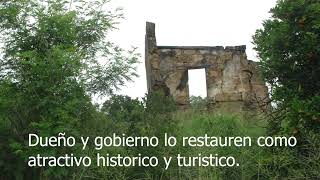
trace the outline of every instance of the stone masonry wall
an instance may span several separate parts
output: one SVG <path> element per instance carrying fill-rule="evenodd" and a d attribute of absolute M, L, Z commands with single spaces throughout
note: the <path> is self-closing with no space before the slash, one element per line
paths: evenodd
<path fill-rule="evenodd" d="M 267 95 L 267 88 L 265 84 L 258 75 L 255 62 L 248 60 L 245 51 L 247 46 L 229 46 L 225 47 L 219 46 L 212 47 L 200 46 L 157 46 L 155 32 L 155 24 L 147 22 L 146 26 L 145 49 L 145 60 L 147 79 L 148 91 L 160 90 L 164 91 L 167 95 L 172 95 L 178 105 L 189 105 L 188 74 L 189 69 L 205 68 L 206 74 L 207 96 L 213 99 L 218 103 L 225 102 L 252 102 L 256 99 L 264 99 Z"/>

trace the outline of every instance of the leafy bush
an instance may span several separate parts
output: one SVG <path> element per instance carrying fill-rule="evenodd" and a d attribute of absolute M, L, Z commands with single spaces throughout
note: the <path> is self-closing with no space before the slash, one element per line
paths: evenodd
<path fill-rule="evenodd" d="M 47 178 L 58 179 L 64 179 L 77 172 L 76 168 L 29 168 L 26 163 L 28 156 L 38 154 L 55 156 L 67 153 L 79 154 L 79 147 L 69 148 L 50 148 L 28 147 L 28 133 L 35 133 L 41 136 L 57 136 L 59 132 L 63 132 L 70 136 L 78 137 L 94 130 L 94 125 L 99 120 L 107 122 L 91 101 L 91 95 L 103 95 L 110 94 L 116 89 L 135 76 L 135 67 L 138 55 L 133 51 L 125 51 L 114 44 L 106 40 L 106 35 L 109 30 L 114 29 L 114 25 L 123 15 L 119 12 L 106 11 L 100 7 L 105 6 L 106 1 L 102 0 L 88 1 L 72 1 L 56 0 L 52 1 L 26 0 L 24 1 L 0 1 L 0 33 L 2 48 L 0 58 L 0 139 L 4 139 L 0 145 L 1 152 L 0 157 L 0 179 L 43 179 Z M 91 126 L 91 130 L 85 129 Z M 96 59 L 101 59 L 102 63 Z"/>
<path fill-rule="evenodd" d="M 276 108 L 271 124 L 272 133 L 284 133 L 291 134 L 297 132 L 310 131 L 319 132 L 320 122 L 319 109 L 315 106 L 319 107 L 320 69 L 320 42 L 319 30 L 320 24 L 320 2 L 311 0 L 300 0 L 296 1 L 284 0 L 280 0 L 275 7 L 271 9 L 272 18 L 265 21 L 263 25 L 263 29 L 259 29 L 254 36 L 254 40 L 260 61 L 259 63 L 260 69 L 264 76 L 266 81 L 270 84 L 273 102 Z"/>
<path fill-rule="evenodd" d="M 267 167 L 265 173 L 274 178 L 280 179 L 284 178 L 307 179 L 320 179 L 320 169 L 316 162 L 319 158 L 319 144 L 320 112 L 320 96 L 319 92 L 320 84 L 320 38 L 319 34 L 320 20 L 320 2 L 312 0 L 299 0 L 295 1 L 285 0 L 279 0 L 274 8 L 271 9 L 272 18 L 266 20 L 263 24 L 263 29 L 257 30 L 254 36 L 254 43 L 260 59 L 259 65 L 265 79 L 270 85 L 272 98 L 274 105 L 274 111 L 270 114 L 269 123 L 268 134 L 277 135 L 293 135 L 298 138 L 298 144 L 295 148 L 282 150 L 275 148 L 271 151 L 270 159 L 266 159 Z"/>

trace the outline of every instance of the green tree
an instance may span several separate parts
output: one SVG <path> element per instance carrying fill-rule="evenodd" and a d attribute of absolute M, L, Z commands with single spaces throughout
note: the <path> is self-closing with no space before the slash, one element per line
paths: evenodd
<path fill-rule="evenodd" d="M 320 140 L 319 136 L 320 124 L 320 25 L 320 2 L 316 0 L 278 0 L 276 6 L 271 9 L 272 17 L 263 23 L 263 29 L 257 30 L 254 36 L 254 43 L 260 59 L 260 68 L 266 81 L 270 84 L 272 99 L 274 104 L 274 108 L 269 123 L 269 129 L 268 133 L 274 135 L 293 135 L 298 138 L 298 145 L 294 148 L 272 148 L 270 159 L 264 159 L 266 166 L 266 170 L 263 174 L 281 179 L 319 179 L 320 168 L 318 164 L 319 158 L 319 145 Z"/>
<path fill-rule="evenodd" d="M 128 96 L 120 95 L 113 95 L 109 100 L 105 101 L 101 110 L 103 112 L 105 112 L 110 119 L 115 122 L 124 122 L 122 121 L 135 122 L 141 120 L 143 115 L 144 107 L 142 102 L 137 99 L 132 99 Z"/>
<path fill-rule="evenodd" d="M 315 0 L 279 0 L 274 8 L 271 9 L 272 17 L 263 23 L 263 29 L 257 30 L 254 36 L 254 43 L 260 59 L 260 68 L 266 80 L 271 86 L 272 97 L 273 101 L 276 105 L 276 115 L 271 122 L 271 129 L 273 133 L 284 132 L 290 134 L 299 134 L 305 130 L 308 132 L 319 132 L 320 128 L 320 57 L 320 2 Z"/>
<path fill-rule="evenodd" d="M 46 0 L 6 0 L 0 2 L 0 34 L 3 47 L 0 62 L 0 146 L 0 179 L 33 179 L 50 177 L 54 179 L 70 177 L 72 173 L 71 169 L 61 168 L 28 168 L 25 163 L 29 155 L 36 153 L 44 155 L 59 155 L 70 151 L 70 149 L 62 148 L 51 149 L 47 148 L 28 148 L 28 134 L 32 132 L 44 136 L 56 136 L 60 132 L 64 132 L 68 135 L 79 136 L 95 117 L 99 117 L 97 109 L 91 102 L 91 95 L 108 95 L 135 76 L 135 67 L 138 56 L 134 51 L 125 51 L 116 45 L 107 40 L 107 33 L 112 30 L 122 17 L 121 10 L 109 11 L 105 0 L 84 1 Z"/>

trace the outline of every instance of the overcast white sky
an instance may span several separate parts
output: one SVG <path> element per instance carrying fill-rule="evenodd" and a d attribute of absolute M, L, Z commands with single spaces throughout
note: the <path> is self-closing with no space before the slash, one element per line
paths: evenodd
<path fill-rule="evenodd" d="M 143 97 L 147 90 L 144 60 L 144 47 L 145 25 L 146 21 L 153 22 L 156 24 L 157 45 L 163 45 L 204 46 L 223 46 L 246 45 L 248 58 L 252 60 L 257 60 L 252 43 L 252 36 L 257 28 L 262 28 L 262 21 L 270 17 L 269 10 L 276 4 L 276 0 L 112 0 L 112 7 L 122 7 L 126 19 L 122 20 L 118 30 L 109 34 L 113 41 L 122 47 L 128 49 L 132 46 L 138 47 L 138 51 L 142 55 L 140 64 L 138 70 L 139 77 L 135 79 L 120 91 L 117 93 L 128 95 L 132 97 Z"/>

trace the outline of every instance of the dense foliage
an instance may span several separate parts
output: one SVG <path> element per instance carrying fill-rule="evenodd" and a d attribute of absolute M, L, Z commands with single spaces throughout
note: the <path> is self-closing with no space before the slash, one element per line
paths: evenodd
<path fill-rule="evenodd" d="M 69 170 L 63 169 L 27 168 L 25 161 L 28 156 L 37 152 L 46 155 L 57 155 L 71 151 L 69 149 L 59 148 L 54 149 L 32 148 L 27 148 L 28 142 L 28 133 L 36 133 L 42 136 L 51 136 L 61 132 L 76 136 L 84 132 L 86 126 L 93 123 L 92 119 L 101 119 L 96 107 L 91 102 L 90 95 L 104 95 L 109 94 L 135 75 L 135 65 L 137 61 L 137 55 L 134 51 L 126 52 L 106 39 L 107 32 L 113 29 L 118 20 L 123 17 L 118 10 L 112 12 L 107 10 L 107 5 L 104 0 L 90 1 L 68 1 L 60 0 L 50 1 L 26 0 L 22 1 L 18 0 L 10 1 L 0 1 L 0 24 L 2 52 L 0 62 L 0 124 L 1 128 L 0 135 L 1 142 L 0 147 L 0 166 L 1 172 L 0 179 L 33 179 L 49 176 L 53 178 L 63 177 L 69 174 Z M 75 148 L 74 153 L 78 153 Z"/>
<path fill-rule="evenodd" d="M 260 69 L 271 88 L 271 96 L 274 108 L 269 117 L 269 128 L 268 133 L 274 135 L 295 135 L 300 142 L 296 148 L 284 151 L 274 147 L 271 161 L 267 161 L 269 171 L 272 172 L 274 177 L 283 178 L 319 179 L 320 168 L 317 164 L 319 151 L 320 140 L 319 136 L 320 128 L 320 30 L 320 2 L 315 0 L 279 0 L 274 8 L 271 9 L 272 17 L 264 22 L 263 29 L 259 29 L 254 36 L 254 43 L 260 59 Z"/>
<path fill-rule="evenodd" d="M 260 68 L 266 80 L 271 85 L 271 90 L 272 98 L 277 110 L 273 119 L 271 128 L 274 133 L 283 132 L 290 134 L 307 133 L 303 131 L 319 132 L 320 128 L 320 34 L 320 2 L 313 0 L 298 0 L 294 1 L 288 0 L 279 0 L 274 8 L 271 8 L 272 18 L 264 22 L 263 29 L 257 30 L 254 40 L 260 61 Z"/>

